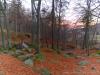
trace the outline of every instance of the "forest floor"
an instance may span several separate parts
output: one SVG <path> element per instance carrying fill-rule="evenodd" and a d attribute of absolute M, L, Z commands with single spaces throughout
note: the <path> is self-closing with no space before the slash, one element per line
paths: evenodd
<path fill-rule="evenodd" d="M 42 54 L 45 56 L 43 61 L 39 62 L 41 61 L 36 61 L 33 67 L 34 68 L 29 67 L 19 60 L 12 56 L 5 54 L 0 54 L 0 75 L 100 75 L 100 57 L 98 56 L 92 56 L 86 57 L 88 56 L 83 56 L 81 55 L 85 53 L 80 50 L 66 51 L 65 51 L 60 54 L 58 54 L 55 52 L 51 50 L 49 50 L 45 48 L 42 49 Z M 67 54 L 65 53 L 69 53 L 69 57 Z M 95 51 L 91 51 L 92 54 L 92 52 L 94 53 Z M 76 54 L 80 54 L 78 55 L 76 57 Z M 72 55 L 73 53 L 75 55 Z M 71 53 L 72 51 L 72 54 Z"/>
<path fill-rule="evenodd" d="M 80 50 L 70 51 L 69 52 L 67 51 L 68 52 L 65 51 L 61 54 L 60 55 L 55 53 L 51 51 L 48 52 L 48 49 L 43 49 L 43 51 L 42 51 L 45 56 L 46 56 L 45 61 L 40 63 L 41 62 L 37 63 L 36 62 L 36 67 L 39 68 L 43 69 L 46 68 L 50 71 L 51 75 L 100 75 L 100 57 L 97 57 L 91 56 L 89 57 L 83 56 L 81 55 L 85 53 Z M 73 52 L 73 54 L 79 54 L 78 56 L 74 55 L 73 57 L 73 55 L 69 56 L 64 55 L 64 53 L 70 53 Z M 90 53 L 94 52 L 92 53 L 96 52 L 94 50 L 90 52 Z"/>
<path fill-rule="evenodd" d="M 0 54 L 0 75 L 39 75 L 37 73 L 33 72 L 33 70 L 29 67 L 27 66 L 22 62 L 12 56 L 5 54 Z"/>

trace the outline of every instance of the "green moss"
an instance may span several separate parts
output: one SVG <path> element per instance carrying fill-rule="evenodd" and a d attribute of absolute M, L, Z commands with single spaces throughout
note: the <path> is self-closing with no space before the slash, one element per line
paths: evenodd
<path fill-rule="evenodd" d="M 45 58 L 43 54 L 42 53 L 38 53 L 40 54 L 36 54 L 34 57 L 34 60 L 44 61 Z"/>

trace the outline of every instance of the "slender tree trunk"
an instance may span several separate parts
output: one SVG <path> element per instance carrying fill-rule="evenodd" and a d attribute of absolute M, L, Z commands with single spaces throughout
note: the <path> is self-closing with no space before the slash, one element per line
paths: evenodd
<path fill-rule="evenodd" d="M 6 0 L 4 0 L 4 10 L 5 8 L 4 15 L 4 23 L 7 33 L 7 40 L 8 38 L 7 42 L 8 48 L 11 48 L 11 43 L 10 36 L 11 38 L 10 32 L 8 26 L 9 24 L 7 18 L 7 13 L 6 9 L 7 11 L 6 4 L 7 6 Z"/>
<path fill-rule="evenodd" d="M 5 48 L 6 48 L 5 43 L 5 38 L 3 29 L 2 24 L 0 24 L 1 33 L 2 41 L 2 47 Z M 1 19 L 0 18 L 0 23 L 1 23 Z"/>
<path fill-rule="evenodd" d="M 60 36 L 60 32 L 61 20 L 61 0 L 60 0 L 59 7 L 60 5 L 59 10 L 59 21 L 58 30 L 58 34 L 57 45 L 58 50 L 59 48 L 59 44 Z"/>
<path fill-rule="evenodd" d="M 38 27 L 37 32 L 37 42 L 38 46 L 36 54 L 37 53 L 41 52 L 40 51 L 41 44 L 40 41 L 41 43 L 40 38 L 41 40 L 40 31 L 40 14 L 41 4 L 41 0 L 39 0 L 38 4 L 37 13 L 37 29 Z"/>
<path fill-rule="evenodd" d="M 51 34 L 52 38 L 51 36 L 52 40 L 52 50 L 54 47 L 54 24 L 55 12 L 54 10 L 55 6 L 54 2 L 56 1 L 52 0 L 52 13 L 51 11 L 52 17 L 52 33 Z"/>
<path fill-rule="evenodd" d="M 37 32 L 36 34 L 37 27 L 36 20 L 36 11 L 35 13 L 36 9 L 36 8 L 34 4 L 35 4 L 35 1 L 33 0 L 31 0 L 31 4 L 32 14 L 32 28 L 33 28 L 31 32 L 32 32 L 32 42 L 33 44 L 36 43 L 36 36 Z"/>
<path fill-rule="evenodd" d="M 1 7 L 0 12 L 0 26 L 2 39 L 2 47 L 5 48 L 6 48 L 5 43 L 5 37 L 3 28 L 2 24 L 2 20 L 4 11 L 3 9 L 5 8 L 3 8 L 1 0 L 0 1 L 0 9 Z"/>

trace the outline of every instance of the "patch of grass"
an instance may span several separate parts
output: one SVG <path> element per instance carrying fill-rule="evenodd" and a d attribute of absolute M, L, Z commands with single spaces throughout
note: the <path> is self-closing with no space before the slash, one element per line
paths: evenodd
<path fill-rule="evenodd" d="M 100 50 L 98 50 L 95 52 L 90 54 L 89 56 L 92 57 L 96 57 L 100 56 Z"/>
<path fill-rule="evenodd" d="M 0 48 L 0 51 L 3 51 L 4 49 L 5 48 Z"/>
<path fill-rule="evenodd" d="M 72 53 L 65 53 L 64 56 L 66 58 L 72 57 L 76 57 L 76 55 Z"/>
<path fill-rule="evenodd" d="M 89 56 L 91 57 L 96 56 L 100 56 L 100 50 L 99 50 L 97 51 L 95 52 L 97 53 L 93 53 Z"/>
<path fill-rule="evenodd" d="M 1 46 L 0 50 L 1 52 L 5 51 L 9 51 L 8 50 L 7 48 L 2 48 Z"/>
<path fill-rule="evenodd" d="M 16 48 L 14 47 L 9 49 L 10 50 L 16 51 Z"/>
<path fill-rule="evenodd" d="M 35 49 L 39 46 L 36 44 L 31 44 L 30 43 L 29 48 L 35 48 Z"/>
<path fill-rule="evenodd" d="M 100 56 L 100 50 L 99 50 L 97 51 L 96 52 L 96 56 Z"/>
<path fill-rule="evenodd" d="M 0 52 L 3 53 L 8 53 L 9 49 L 8 51 L 8 48 L 0 48 Z"/>
<path fill-rule="evenodd" d="M 64 54 L 65 59 L 66 58 L 71 57 L 69 54 Z"/>
<path fill-rule="evenodd" d="M 40 61 L 44 61 L 45 57 L 42 53 L 38 53 L 40 54 L 36 54 L 34 57 L 35 62 L 36 60 Z"/>
<path fill-rule="evenodd" d="M 83 61 L 81 61 L 77 64 L 81 66 L 85 66 L 91 63 L 85 60 Z"/>
<path fill-rule="evenodd" d="M 54 49 L 59 55 L 61 52 L 61 50 L 56 47 Z"/>
<path fill-rule="evenodd" d="M 51 75 L 51 72 L 48 70 L 50 69 L 44 68 L 42 69 L 41 70 L 41 75 Z"/>

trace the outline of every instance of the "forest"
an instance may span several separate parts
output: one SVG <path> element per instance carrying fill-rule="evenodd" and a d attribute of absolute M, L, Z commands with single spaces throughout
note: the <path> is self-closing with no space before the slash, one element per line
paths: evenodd
<path fill-rule="evenodd" d="M 100 0 L 0 0 L 0 75 L 100 75 Z"/>

